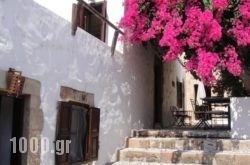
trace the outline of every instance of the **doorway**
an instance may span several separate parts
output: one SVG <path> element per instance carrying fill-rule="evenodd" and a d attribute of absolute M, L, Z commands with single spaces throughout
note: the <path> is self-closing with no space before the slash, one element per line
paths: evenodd
<path fill-rule="evenodd" d="M 24 103 L 24 99 L 22 98 L 18 98 L 1 94 L 0 95 L 0 152 L 1 158 L 0 165 L 20 165 L 21 163 L 21 154 L 19 151 L 19 145 L 18 141 L 22 135 L 23 129 L 23 125 Z M 15 137 L 16 141 L 15 145 L 13 145 L 14 143 L 10 140 Z M 15 153 L 13 150 L 14 146 L 16 151 Z"/>
<path fill-rule="evenodd" d="M 163 64 L 162 60 L 158 57 L 155 57 L 154 70 L 154 122 L 155 126 L 159 127 L 158 123 L 161 127 L 162 125 L 162 110 L 163 92 Z"/>

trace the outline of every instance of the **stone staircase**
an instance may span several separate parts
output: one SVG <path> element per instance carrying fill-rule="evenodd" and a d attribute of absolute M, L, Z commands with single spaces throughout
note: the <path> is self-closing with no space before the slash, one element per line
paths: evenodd
<path fill-rule="evenodd" d="M 243 140 L 229 139 L 230 135 L 228 131 L 204 131 L 166 130 L 134 130 L 131 138 L 126 139 L 126 148 L 121 149 L 118 153 L 118 161 L 111 165 L 168 165 L 172 164 L 187 165 L 195 165 L 199 164 L 214 165 L 250 165 L 250 140 Z"/>

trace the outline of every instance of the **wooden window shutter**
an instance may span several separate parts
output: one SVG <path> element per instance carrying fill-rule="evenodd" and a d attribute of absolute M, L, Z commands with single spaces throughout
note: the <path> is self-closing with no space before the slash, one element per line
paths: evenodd
<path fill-rule="evenodd" d="M 67 141 L 65 140 L 70 140 L 71 116 L 71 110 L 70 112 L 71 107 L 70 103 L 66 102 L 59 102 L 59 110 L 57 116 L 56 139 L 57 140 L 62 140 Z M 69 160 L 69 154 L 65 152 L 64 151 L 62 155 L 57 155 L 56 153 L 56 159 L 57 165 L 64 165 L 68 164 Z M 65 143 L 64 146 L 66 145 Z"/>
<path fill-rule="evenodd" d="M 101 38 L 100 39 L 105 42 L 105 36 L 106 32 L 105 34 L 106 28 L 106 24 L 103 20 L 102 22 L 101 29 L 100 35 L 101 33 Z M 101 13 L 103 17 L 107 18 L 106 17 L 106 12 L 107 4 L 106 0 L 104 0 L 102 4 L 102 13 Z"/>
<path fill-rule="evenodd" d="M 79 3 L 77 4 L 73 3 L 72 6 L 72 35 L 75 35 L 77 28 L 78 27 L 79 27 L 86 30 L 86 21 L 85 8 Z"/>
<path fill-rule="evenodd" d="M 79 9 L 79 22 L 78 26 L 85 30 L 87 29 L 86 26 L 87 26 L 86 23 L 86 19 L 87 15 L 86 17 L 86 11 L 84 7 L 82 6 L 80 6 Z"/>
<path fill-rule="evenodd" d="M 100 110 L 101 109 L 92 107 L 93 108 L 90 108 L 88 115 L 89 122 L 88 129 L 88 133 L 87 138 L 88 136 L 87 142 L 86 151 L 86 157 L 87 157 L 89 161 L 94 160 L 96 160 L 98 158 L 99 140 L 99 133 L 100 115 Z"/>
<path fill-rule="evenodd" d="M 77 4 L 73 3 L 72 6 L 72 13 L 71 28 L 72 32 L 70 33 L 73 35 L 75 35 L 77 28 L 79 20 L 78 15 L 78 9 Z"/>

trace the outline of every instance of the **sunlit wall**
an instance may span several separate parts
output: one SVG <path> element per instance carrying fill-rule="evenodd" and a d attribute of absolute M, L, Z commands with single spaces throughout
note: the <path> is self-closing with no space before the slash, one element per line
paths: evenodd
<path fill-rule="evenodd" d="M 117 46 L 117 49 L 121 48 L 125 52 L 117 51 L 112 57 L 109 47 L 112 35 L 111 29 L 109 34 L 111 38 L 108 38 L 108 45 L 97 39 L 79 28 L 75 37 L 71 35 L 71 1 L 47 0 L 19 0 L 13 1 L 9 0 L 7 1 L 0 1 L 0 69 L 8 71 L 9 66 L 21 71 L 23 75 L 39 81 L 41 84 L 41 108 L 43 112 L 44 119 L 42 136 L 50 139 L 50 146 L 54 148 L 57 107 L 57 101 L 60 99 L 59 94 L 60 86 L 67 86 L 81 91 L 85 91 L 94 94 L 94 98 L 95 106 L 101 108 L 100 143 L 99 156 L 98 161 L 94 164 L 103 165 L 108 162 L 115 160 L 116 156 L 116 150 L 124 144 L 124 137 L 129 136 L 131 129 L 150 128 L 153 124 L 153 57 L 150 50 L 146 50 L 139 46 Z M 115 23 L 123 13 L 122 6 L 122 2 L 117 0 L 108 0 L 108 16 Z M 55 154 L 51 153 L 42 153 L 41 160 L 41 164 L 46 165 L 54 165 Z"/>

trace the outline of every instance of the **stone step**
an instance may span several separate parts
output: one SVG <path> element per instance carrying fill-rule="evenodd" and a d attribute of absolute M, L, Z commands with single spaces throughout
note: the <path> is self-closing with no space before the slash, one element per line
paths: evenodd
<path fill-rule="evenodd" d="M 150 148 L 169 149 L 190 150 L 206 150 L 207 145 L 214 145 L 212 146 L 215 151 L 246 151 L 250 152 L 250 140 L 246 140 L 226 139 L 217 139 L 197 138 L 159 138 L 149 137 L 141 138 L 133 137 L 135 138 L 131 138 L 127 139 L 127 147 L 132 148 Z"/>
<path fill-rule="evenodd" d="M 170 163 L 174 163 L 195 164 L 201 164 L 222 165 L 245 165 L 250 162 L 250 152 L 229 151 L 217 152 L 207 152 L 196 150 L 191 150 L 185 151 L 187 150 L 167 149 L 156 149 L 130 148 L 126 148 L 119 151 L 119 161 L 127 161 L 132 162 L 137 161 L 141 162 Z"/>
<path fill-rule="evenodd" d="M 144 129 L 141 129 L 137 130 L 132 130 L 131 135 L 132 133 L 132 137 L 177 137 L 196 138 L 220 138 L 224 139 L 231 138 L 231 134 L 230 131 L 226 130 L 187 130 L 183 129 L 185 130 L 178 129 L 180 130 L 174 129 L 168 129 L 156 130 Z"/>
<path fill-rule="evenodd" d="M 118 161 L 120 162 L 116 162 L 110 165 L 203 165 L 201 164 L 190 164 L 176 163 L 166 163 L 152 162 L 141 162 L 137 161 L 133 162 L 125 161 Z"/>

